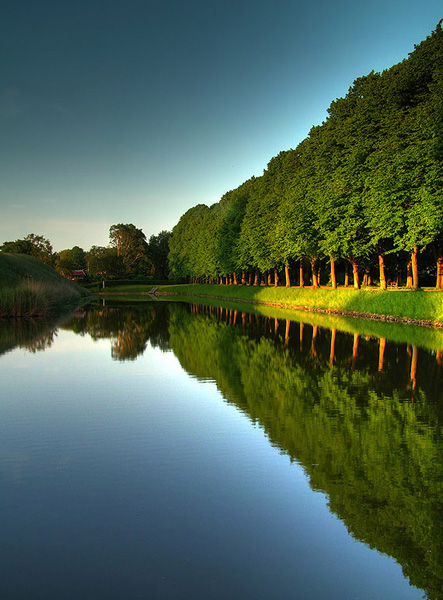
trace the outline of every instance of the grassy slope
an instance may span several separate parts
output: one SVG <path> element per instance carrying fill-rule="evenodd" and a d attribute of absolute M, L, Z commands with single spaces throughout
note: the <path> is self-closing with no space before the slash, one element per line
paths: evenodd
<path fill-rule="evenodd" d="M 59 311 L 65 306 L 80 302 L 82 298 L 89 296 L 89 292 L 72 282 L 65 279 L 54 270 L 31 256 L 0 253 L 0 316 L 21 316 L 44 315 Z"/>
<path fill-rule="evenodd" d="M 237 286 L 203 285 L 182 285 L 158 286 L 158 292 L 169 292 L 194 296 L 226 298 L 270 304 L 291 308 L 332 311 L 350 313 L 358 313 L 363 316 L 376 315 L 388 318 L 399 319 L 408 319 L 416 321 L 427 321 L 438 324 L 443 324 L 443 293 L 436 291 L 421 291 L 364 289 L 360 290 L 323 288 L 315 290 L 309 288 L 261 287 Z M 150 286 L 132 286 L 112 287 L 112 293 L 121 292 L 137 293 L 149 291 Z"/>

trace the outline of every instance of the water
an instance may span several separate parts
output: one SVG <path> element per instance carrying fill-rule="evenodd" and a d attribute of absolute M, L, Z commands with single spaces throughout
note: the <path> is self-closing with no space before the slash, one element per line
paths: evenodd
<path fill-rule="evenodd" d="M 443 598 L 443 501 L 441 332 L 330 319 L 292 313 L 253 314 L 242 309 L 157 302 L 134 306 L 90 308 L 54 328 L 21 323 L 17 332 L 3 322 L 0 343 L 0 596 L 1 600 L 118 600 L 158 599 L 163 600 L 323 599 L 358 600 Z"/>

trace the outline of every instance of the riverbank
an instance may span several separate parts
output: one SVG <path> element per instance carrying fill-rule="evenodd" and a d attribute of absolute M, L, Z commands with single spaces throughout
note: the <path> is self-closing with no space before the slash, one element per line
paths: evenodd
<path fill-rule="evenodd" d="M 53 269 L 31 256 L 0 253 L 0 317 L 40 317 L 57 314 L 69 307 L 74 308 L 91 296 L 89 291 L 64 278 Z"/>
<path fill-rule="evenodd" d="M 345 288 L 336 289 L 326 288 L 317 289 L 292 287 L 267 287 L 184 284 L 180 285 L 157 286 L 156 293 L 162 295 L 184 295 L 192 297 L 211 298 L 222 300 L 232 300 L 299 310 L 337 314 L 377 320 L 402 322 L 430 326 L 443 327 L 443 293 L 438 291 L 382 290 L 371 288 L 357 290 Z M 149 286 L 130 285 L 113 287 L 111 294 L 129 293 L 134 294 L 147 294 L 150 290 Z"/>

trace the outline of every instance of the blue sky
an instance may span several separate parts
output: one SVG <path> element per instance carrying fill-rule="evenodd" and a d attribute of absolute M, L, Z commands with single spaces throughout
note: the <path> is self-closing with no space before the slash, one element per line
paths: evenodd
<path fill-rule="evenodd" d="M 381 71 L 406 58 L 409 52 L 434 29 L 443 15 L 442 0 L 374 0 L 370 2 L 309 0 L 103 0 L 1 0 L 0 15 L 0 242 L 21 238 L 31 232 L 48 237 L 57 251 L 77 245 L 87 250 L 93 245 L 108 245 L 111 224 L 132 222 L 148 236 L 173 227 L 187 209 L 199 203 L 212 204 L 253 175 L 260 175 L 272 156 L 297 145 L 315 124 L 321 123 L 332 100 L 345 94 L 354 80 L 372 70 Z"/>

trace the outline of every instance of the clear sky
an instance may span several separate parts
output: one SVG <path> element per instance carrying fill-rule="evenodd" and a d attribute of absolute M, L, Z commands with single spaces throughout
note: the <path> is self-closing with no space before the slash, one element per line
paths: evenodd
<path fill-rule="evenodd" d="M 56 251 L 78 245 L 87 250 L 93 245 L 108 245 L 110 224 L 133 223 L 148 236 L 173 227 L 187 209 L 199 203 L 212 204 L 253 175 L 261 175 L 271 157 L 298 144 L 314 125 L 321 123 L 332 100 L 344 95 L 357 77 L 387 68 L 404 59 L 436 26 L 443 15 L 442 0 L 335 0 L 54 0 L 0 0 L 0 242 L 18 239 L 32 232 L 49 238 Z"/>

